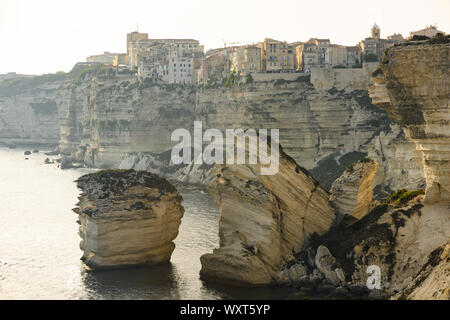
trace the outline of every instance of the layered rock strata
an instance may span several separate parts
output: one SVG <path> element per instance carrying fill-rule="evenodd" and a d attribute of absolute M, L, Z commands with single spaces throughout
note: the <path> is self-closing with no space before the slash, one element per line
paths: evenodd
<path fill-rule="evenodd" d="M 363 87 L 337 77 L 336 87 L 325 90 L 316 82 L 317 87 L 312 86 L 307 77 L 291 75 L 287 76 L 278 75 L 272 79 L 270 74 L 256 76 L 253 83 L 235 85 L 230 88 L 219 85 L 207 88 L 159 83 L 148 80 L 139 82 L 133 72 L 120 72 L 115 69 L 102 66 L 85 66 L 79 63 L 69 74 L 38 77 L 32 81 L 21 79 L 14 83 L 16 90 L 0 85 L 0 141 L 10 142 L 14 140 L 59 142 L 63 167 L 70 167 L 72 163 L 100 168 L 118 168 L 124 157 L 127 164 L 138 153 L 163 156 L 176 142 L 170 141 L 171 133 L 177 128 L 185 128 L 192 131 L 193 120 L 203 120 L 204 129 L 255 128 L 280 129 L 280 139 L 286 150 L 297 162 L 303 164 L 327 191 L 333 182 L 353 162 L 367 156 L 378 162 L 381 166 L 374 181 L 376 197 L 382 198 L 398 188 L 411 187 L 418 188 L 424 176 L 413 161 L 413 143 L 406 141 L 401 130 L 389 120 L 384 112 L 372 105 L 367 92 Z M 171 168 L 168 177 L 177 170 L 176 180 L 202 182 L 211 181 L 202 177 L 203 173 L 194 166 L 186 166 L 185 170 L 180 168 Z M 397 161 L 388 160 L 392 154 Z M 342 81 L 347 83 L 343 86 L 339 85 Z"/>
<path fill-rule="evenodd" d="M 366 158 L 353 163 L 332 185 L 330 191 L 331 195 L 330 199 L 338 212 L 345 215 L 349 215 L 359 220 L 369 211 L 371 205 L 373 193 L 373 181 L 379 165 L 371 159 Z"/>
<path fill-rule="evenodd" d="M 266 285 L 282 281 L 279 272 L 286 267 L 286 263 L 293 259 L 293 253 L 301 251 L 307 245 L 311 234 L 322 234 L 329 229 L 335 218 L 335 214 L 328 201 L 328 195 L 310 175 L 291 158 L 281 150 L 279 162 L 279 171 L 273 175 L 261 175 L 260 171 L 263 166 L 259 160 L 256 164 L 235 165 L 231 164 L 217 165 L 216 179 L 209 189 L 218 207 L 220 215 L 219 229 L 220 247 L 212 252 L 201 257 L 202 268 L 201 273 L 203 279 L 241 285 Z"/>
<path fill-rule="evenodd" d="M 126 169 L 145 170 L 167 178 L 171 181 L 188 185 L 194 185 L 202 187 L 208 186 L 215 178 L 214 172 L 215 172 L 214 166 L 203 163 L 201 164 L 195 164 L 193 161 L 187 165 L 180 164 L 175 166 L 171 160 L 171 151 L 166 151 L 168 152 L 158 153 L 144 152 L 130 153 L 123 159 L 119 166 L 119 169 Z"/>
<path fill-rule="evenodd" d="M 10 79 L 0 80 L 0 142 L 13 145 L 16 144 L 47 144 L 57 145 L 59 140 L 59 125 L 56 99 L 57 100 L 58 89 L 62 82 L 62 76 L 57 75 L 29 76 L 16 76 Z"/>
<path fill-rule="evenodd" d="M 129 170 L 109 170 L 83 176 L 77 180 L 77 185 L 82 191 L 78 205 L 74 210 L 79 216 L 79 234 L 82 239 L 80 245 L 83 252 L 82 260 L 91 269 L 104 269 L 131 266 L 160 264 L 169 261 L 175 246 L 173 241 L 178 234 L 178 230 L 184 210 L 181 204 L 183 198 L 172 185 L 163 178 L 149 172 Z"/>
<path fill-rule="evenodd" d="M 389 117 L 400 124 L 408 138 L 415 143 L 417 150 L 420 154 L 420 164 L 423 168 L 426 180 L 426 201 L 432 202 L 445 201 L 450 201 L 450 138 L 449 85 L 450 63 L 449 54 L 450 44 L 424 44 L 397 46 L 388 50 L 378 71 L 374 73 L 374 84 L 370 91 L 373 102 L 388 113 Z"/>

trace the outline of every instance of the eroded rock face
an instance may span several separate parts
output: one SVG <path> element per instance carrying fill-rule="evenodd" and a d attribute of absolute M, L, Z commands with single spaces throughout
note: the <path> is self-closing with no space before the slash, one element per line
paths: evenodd
<path fill-rule="evenodd" d="M 58 87 L 61 85 L 62 81 L 59 75 L 44 75 L 42 76 L 16 76 L 15 78 L 7 80 L 0 80 L 0 142 L 15 144 L 57 144 L 59 140 L 59 126 L 56 100 Z"/>
<path fill-rule="evenodd" d="M 116 268 L 129 266 L 158 264 L 169 261 L 175 246 L 173 242 L 177 235 L 184 209 L 181 205 L 182 197 L 178 192 L 167 180 L 149 172 L 130 170 L 109 170 L 83 176 L 76 181 L 82 192 L 78 206 L 74 211 L 79 215 L 79 234 L 82 239 L 80 247 L 83 251 L 82 259 L 89 268 L 94 269 Z"/>
<path fill-rule="evenodd" d="M 431 202 L 450 201 L 450 146 L 449 77 L 450 63 L 449 54 L 450 44 L 423 44 L 421 45 L 402 46 L 389 49 L 381 66 L 381 70 L 375 74 L 373 86 L 370 91 L 373 102 L 388 113 L 389 117 L 401 125 L 407 137 L 416 144 L 416 148 L 421 155 L 420 161 L 424 171 L 427 186 L 425 200 Z"/>
<path fill-rule="evenodd" d="M 230 128 L 280 128 L 280 140 L 286 150 L 297 162 L 302 164 L 327 191 L 335 179 L 339 177 L 348 165 L 367 156 L 380 163 L 380 169 L 374 181 L 376 196 L 381 198 L 400 188 L 419 188 L 423 175 L 412 159 L 413 143 L 405 139 L 403 132 L 393 125 L 384 112 L 372 104 L 364 84 L 369 80 L 367 72 L 363 71 L 364 80 L 357 85 L 352 74 L 363 70 L 335 70 L 331 73 L 349 73 L 350 77 L 331 79 L 330 85 L 322 86 L 314 80 L 315 87 L 308 82 L 295 80 L 278 81 L 274 80 L 263 80 L 228 88 L 222 86 L 205 88 L 157 83 L 149 80 L 138 82 L 135 74 L 117 72 L 114 68 L 100 67 L 95 72 L 92 67 L 77 65 L 68 75 L 41 76 L 41 81 L 23 79 L 14 85 L 15 90 L 4 90 L 0 80 L 0 142 L 40 142 L 57 143 L 65 169 L 72 166 L 86 166 L 98 168 L 118 168 L 124 158 L 129 164 L 130 155 L 140 153 L 164 156 L 176 143 L 170 140 L 171 134 L 175 129 L 184 128 L 193 131 L 193 120 L 203 120 L 204 129 L 215 128 L 222 130 Z M 204 178 L 205 168 L 186 167 L 175 172 L 163 172 L 162 167 L 155 169 L 167 174 L 167 178 L 190 183 L 208 183 L 208 178 Z M 385 160 L 394 153 L 396 161 Z"/>
<path fill-rule="evenodd" d="M 378 206 L 361 219 L 350 226 L 341 225 L 339 228 L 331 230 L 317 240 L 308 251 L 314 250 L 315 246 L 326 246 L 331 254 L 342 267 L 347 281 L 358 286 L 365 287 L 368 276 L 367 267 L 374 265 L 379 267 L 381 272 L 381 289 L 382 293 L 389 296 L 406 288 L 418 275 L 429 260 L 429 256 L 434 250 L 447 242 L 450 237 L 450 221 L 448 217 L 449 207 L 443 204 L 423 205 L 422 200 L 423 196 L 419 195 L 404 204 L 391 203 Z M 307 263 L 312 269 L 314 265 L 306 259 L 306 253 L 298 255 L 300 259 L 299 263 Z"/>
<path fill-rule="evenodd" d="M 373 191 L 373 181 L 378 168 L 378 163 L 370 159 L 366 158 L 354 163 L 344 172 L 342 176 L 333 183 L 330 192 L 331 194 L 330 199 L 339 213 L 352 216 L 358 220 L 368 213 L 372 201 Z"/>
<path fill-rule="evenodd" d="M 286 263 L 293 259 L 293 254 L 303 249 L 313 233 L 322 234 L 328 230 L 335 219 L 335 215 L 328 200 L 328 193 L 302 168 L 281 150 L 280 154 L 279 171 L 274 175 L 260 175 L 261 163 L 241 165 L 217 165 L 216 179 L 209 189 L 219 209 L 220 215 L 219 231 L 220 241 L 220 248 L 214 250 L 212 254 L 207 254 L 201 257 L 202 268 L 200 273 L 204 279 L 242 285 L 265 285 L 282 281 L 279 271 L 286 268 Z"/>
<path fill-rule="evenodd" d="M 407 287 L 391 298 L 396 299 L 421 300 L 450 300 L 450 242 L 433 251 L 428 257 L 428 261 L 422 268 L 420 272 L 411 282 Z"/>
<path fill-rule="evenodd" d="M 183 164 L 179 164 L 175 165 L 171 160 L 171 150 L 163 153 L 153 153 L 149 152 L 141 153 L 131 153 L 127 154 L 119 165 L 119 169 L 126 169 L 145 170 L 167 178 L 171 181 L 180 182 L 184 184 L 202 186 L 202 187 L 207 186 L 215 179 L 214 171 L 215 173 L 214 165 L 209 165 L 204 163 L 200 164 L 195 164 L 193 160 L 189 165 Z"/>

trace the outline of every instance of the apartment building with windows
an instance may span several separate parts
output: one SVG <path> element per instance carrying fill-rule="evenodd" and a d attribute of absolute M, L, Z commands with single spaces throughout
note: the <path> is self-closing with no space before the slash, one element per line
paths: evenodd
<path fill-rule="evenodd" d="M 272 39 L 266 38 L 262 45 L 262 67 L 265 72 L 295 72 L 295 53 L 293 45 L 280 41 Z"/>
<path fill-rule="evenodd" d="M 168 71 L 168 83 L 188 84 L 192 84 L 194 79 L 194 58 L 190 57 L 173 57 L 169 60 Z"/>

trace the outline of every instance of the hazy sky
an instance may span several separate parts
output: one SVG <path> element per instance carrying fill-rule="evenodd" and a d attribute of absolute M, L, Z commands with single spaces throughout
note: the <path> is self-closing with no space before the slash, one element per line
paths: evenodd
<path fill-rule="evenodd" d="M 381 28 L 381 36 L 385 37 L 396 32 L 407 36 L 410 31 L 424 28 L 427 24 L 437 24 L 438 29 L 448 33 L 450 29 L 450 0 L 328 0 L 220 0 L 120 0 L 0 0 L 0 73 L 14 71 L 19 73 L 36 74 L 55 72 L 60 70 L 69 71 L 76 62 L 85 60 L 87 56 L 104 52 L 126 52 L 126 32 L 135 31 L 138 24 L 140 32 L 147 32 L 151 38 L 194 38 L 200 40 L 206 49 L 223 46 L 223 42 L 257 42 L 267 37 L 289 41 L 304 41 L 312 37 L 330 38 L 333 44 L 354 45 L 369 34 L 371 26 L 376 22 Z"/>

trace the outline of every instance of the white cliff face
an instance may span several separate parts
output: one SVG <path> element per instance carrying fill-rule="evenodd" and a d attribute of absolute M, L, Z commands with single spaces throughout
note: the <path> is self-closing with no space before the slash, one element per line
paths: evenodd
<path fill-rule="evenodd" d="M 379 164 L 379 166 L 373 182 L 375 199 L 380 200 L 384 200 L 387 195 L 391 194 L 395 191 L 401 189 L 411 189 L 409 190 L 421 189 L 425 187 L 424 173 L 420 166 L 420 155 L 415 149 L 415 145 L 407 141 L 402 130 L 398 124 L 390 124 L 390 130 L 381 132 L 379 136 L 375 137 L 373 142 L 368 150 L 368 158 L 375 159 Z"/>
<path fill-rule="evenodd" d="M 411 152 L 414 144 L 406 141 L 399 129 L 395 128 L 383 112 L 372 105 L 366 90 L 362 88 L 364 81 L 358 84 L 333 78 L 339 90 L 334 87 L 328 90 L 317 88 L 302 80 L 290 80 L 258 81 L 229 88 L 217 88 L 200 89 L 193 86 L 168 85 L 159 83 L 137 82 L 134 74 L 117 74 L 115 69 L 76 66 L 73 71 L 53 84 L 52 97 L 39 98 L 37 87 L 33 87 L 26 99 L 41 102 L 54 101 L 57 107 L 57 115 L 45 116 L 40 113 L 38 121 L 28 105 L 19 101 L 17 107 L 11 98 L 4 98 L 5 93 L 0 92 L 0 100 L 7 101 L 7 107 L 2 109 L 14 112 L 15 116 L 2 116 L 0 111 L 0 137 L 21 137 L 20 132 L 24 132 L 29 139 L 50 141 L 59 135 L 59 147 L 64 163 L 75 162 L 99 168 L 117 168 L 127 154 L 139 153 L 164 154 L 177 143 L 170 140 L 171 134 L 177 128 L 192 130 L 194 120 L 202 120 L 204 129 L 213 128 L 223 129 L 236 128 L 280 128 L 280 139 L 287 153 L 308 170 L 328 190 L 333 182 L 354 161 L 369 156 L 380 164 L 380 169 L 375 179 L 374 185 L 377 196 L 382 197 L 397 189 L 407 186 L 420 187 L 422 171 L 417 168 Z M 188 182 L 211 181 L 204 177 L 205 170 L 192 167 L 178 173 L 176 179 Z M 396 161 L 391 161 L 390 154 L 395 154 Z M 47 89 L 41 93 L 50 94 Z M 346 85 L 337 85 L 344 81 Z"/>
<path fill-rule="evenodd" d="M 49 76 L 39 76 L 26 78 L 18 76 L 14 79 L 0 81 L 0 142 L 4 142 L 13 144 L 17 143 L 34 144 L 57 144 L 59 140 L 59 129 L 57 107 L 56 100 L 57 90 L 62 81 L 58 75 L 51 75 Z"/>
<path fill-rule="evenodd" d="M 408 186 L 419 188 L 423 182 L 423 174 L 414 161 L 413 156 L 414 145 L 406 141 L 400 128 L 394 124 L 390 123 L 385 114 L 372 105 L 366 91 L 362 90 L 316 90 L 307 83 L 291 81 L 281 84 L 274 82 L 259 82 L 234 88 L 214 88 L 195 90 L 196 94 L 195 109 L 181 116 L 188 120 L 181 126 L 191 130 L 192 119 L 202 120 L 204 129 L 215 128 L 222 130 L 233 128 L 270 128 L 280 129 L 280 139 L 286 150 L 294 159 L 310 170 L 312 174 L 326 189 L 330 188 L 332 182 L 352 163 L 368 155 L 379 163 L 381 167 L 375 178 L 376 195 L 381 198 L 400 188 Z M 163 126 L 161 135 L 149 135 L 147 142 L 150 149 L 154 148 L 153 141 L 157 137 L 156 145 L 164 145 L 167 152 L 173 144 L 170 140 L 170 133 L 166 131 L 167 125 Z M 205 171 L 193 170 L 199 168 L 189 168 L 188 172 L 177 174 L 176 180 L 199 182 L 203 179 L 209 183 L 210 179 L 201 177 Z M 150 110 L 148 103 L 158 105 L 160 97 L 152 98 L 149 89 L 143 89 L 142 94 L 148 94 L 148 100 L 143 100 L 142 110 Z M 133 153 L 123 159 L 125 164 L 139 166 L 138 162 L 129 164 Z M 158 116 L 161 122 L 170 122 L 163 113 Z M 180 106 L 179 113 L 183 110 L 190 110 L 188 105 Z M 155 154 L 161 151 L 155 149 L 151 156 L 161 158 Z M 156 121 L 152 128 L 160 128 L 160 124 Z M 136 148 L 132 142 L 128 148 Z M 147 119 L 144 113 L 141 119 Z M 389 156 L 395 155 L 395 161 Z M 172 178 L 171 172 L 167 177 Z M 130 128 L 134 128 L 133 122 Z"/>
<path fill-rule="evenodd" d="M 220 247 L 212 252 L 201 257 L 202 267 L 201 274 L 204 279 L 242 285 L 267 285 L 271 283 L 282 282 L 279 272 L 284 269 L 287 262 L 293 259 L 293 254 L 302 250 L 313 233 L 322 234 L 329 229 L 335 218 L 335 214 L 328 201 L 328 195 L 310 175 L 291 158 L 282 152 L 280 156 L 279 172 L 274 175 L 260 175 L 261 163 L 253 165 L 217 165 L 216 181 L 208 188 L 219 209 L 220 217 L 219 227 Z"/>
<path fill-rule="evenodd" d="M 78 186 L 83 192 L 80 197 L 80 202 L 74 210 L 79 216 L 79 234 L 82 239 L 80 247 L 83 251 L 82 261 L 91 269 L 105 269 L 141 265 L 150 265 L 168 262 L 175 247 L 173 241 L 178 234 L 178 230 L 184 210 L 181 204 L 182 198 L 173 186 L 164 179 L 148 172 L 129 170 L 110 170 L 84 176 L 78 179 Z"/>
<path fill-rule="evenodd" d="M 450 201 L 450 133 L 449 129 L 450 115 L 448 109 L 450 97 L 448 84 L 450 63 L 448 57 L 450 44 L 422 44 L 397 47 L 390 49 L 385 57 L 380 70 L 374 75 L 374 85 L 371 89 L 371 96 L 374 102 L 387 112 L 390 118 L 399 123 L 409 140 L 413 141 L 420 156 L 420 166 L 423 168 L 426 180 L 426 202 Z"/>
<path fill-rule="evenodd" d="M 331 195 L 330 199 L 336 209 L 342 214 L 351 216 L 359 220 L 365 215 L 367 214 L 371 206 L 373 191 L 373 181 L 379 165 L 373 160 L 366 158 L 367 159 L 360 160 L 351 165 L 343 174 L 343 175 L 334 182 L 330 190 Z"/>
<path fill-rule="evenodd" d="M 369 156 L 381 165 L 374 182 L 374 187 L 378 196 L 386 196 L 394 190 L 405 187 L 418 188 L 423 184 L 423 173 L 417 165 L 413 157 L 414 144 L 406 140 L 400 128 L 386 118 L 386 114 L 373 105 L 365 90 L 356 89 L 338 90 L 334 88 L 327 90 L 319 90 L 306 83 L 292 81 L 281 84 L 274 82 L 258 82 L 251 85 L 232 89 L 222 88 L 205 89 L 199 93 L 196 114 L 205 123 L 205 127 L 210 127 L 222 129 L 238 127 L 247 128 L 280 128 L 280 141 L 287 153 L 308 170 L 321 184 L 327 190 L 331 187 L 331 183 L 340 176 L 345 169 L 355 161 Z"/>
<path fill-rule="evenodd" d="M 119 165 L 119 169 L 126 169 L 145 170 L 165 177 L 174 182 L 178 182 L 189 185 L 207 186 L 215 179 L 214 172 L 215 170 L 213 165 L 201 164 L 195 164 L 194 161 L 187 165 L 182 164 L 178 165 L 174 165 L 170 158 L 172 152 L 159 153 L 152 153 L 148 152 L 142 153 L 131 153 L 127 154 Z"/>
<path fill-rule="evenodd" d="M 190 93 L 192 89 L 166 85 L 156 85 L 147 82 L 141 83 L 137 82 L 134 75 L 125 75 L 119 76 L 108 73 L 104 75 L 87 75 L 76 85 L 71 81 L 66 82 L 60 90 L 59 111 L 61 118 L 61 135 L 60 148 L 61 152 L 74 162 L 83 162 L 91 166 L 105 168 L 118 167 L 124 155 L 130 152 L 162 152 L 167 150 L 176 143 L 170 140 L 172 131 L 193 122 L 194 95 Z"/>

